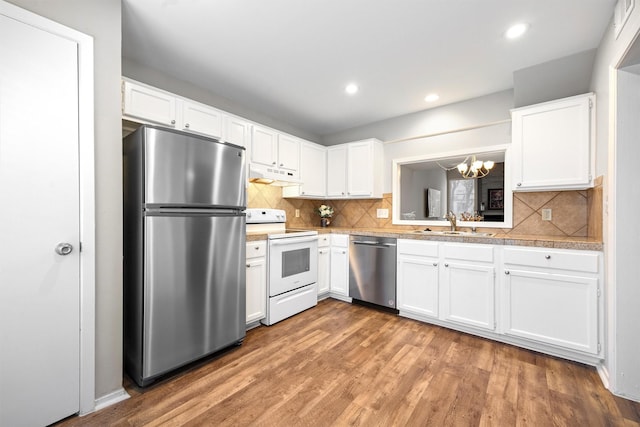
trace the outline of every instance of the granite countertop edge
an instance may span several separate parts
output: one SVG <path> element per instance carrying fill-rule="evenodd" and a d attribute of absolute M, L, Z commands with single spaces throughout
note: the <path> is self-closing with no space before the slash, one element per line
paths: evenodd
<path fill-rule="evenodd" d="M 603 242 L 592 238 L 583 237 L 550 236 L 528 235 L 514 235 L 497 232 L 495 236 L 451 236 L 419 234 L 412 230 L 403 231 L 399 230 L 358 228 L 332 227 L 297 227 L 294 229 L 307 230 L 314 230 L 321 234 L 333 233 L 338 234 L 352 234 L 420 240 L 486 244 L 564 249 L 603 251 L 604 246 Z M 267 240 L 267 233 L 247 233 L 247 241 Z"/>

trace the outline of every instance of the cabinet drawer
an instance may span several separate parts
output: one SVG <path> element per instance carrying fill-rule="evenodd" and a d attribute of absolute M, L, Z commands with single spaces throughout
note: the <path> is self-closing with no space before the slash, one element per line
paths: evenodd
<path fill-rule="evenodd" d="M 404 240 L 402 239 L 397 242 L 398 253 L 401 254 L 421 256 L 430 257 L 439 257 L 439 244 L 436 242 L 423 241 L 415 240 Z"/>
<path fill-rule="evenodd" d="M 331 235 L 329 234 L 318 235 L 318 247 L 326 247 L 330 245 L 331 239 Z"/>
<path fill-rule="evenodd" d="M 443 246 L 444 258 L 449 259 L 453 259 L 466 261 L 489 262 L 494 262 L 494 250 L 493 246 L 482 245 L 478 244 L 446 244 Z"/>
<path fill-rule="evenodd" d="M 599 254 L 590 252 L 580 252 L 543 249 L 504 248 L 504 263 L 506 264 L 555 269 L 578 271 L 588 273 L 598 273 L 599 269 Z"/>
<path fill-rule="evenodd" d="M 331 234 L 331 244 L 334 246 L 344 247 L 348 247 L 349 241 L 349 235 L 345 234 Z"/>
<path fill-rule="evenodd" d="M 246 257 L 247 259 L 266 256 L 266 241 L 256 241 L 252 242 L 246 242 Z"/>

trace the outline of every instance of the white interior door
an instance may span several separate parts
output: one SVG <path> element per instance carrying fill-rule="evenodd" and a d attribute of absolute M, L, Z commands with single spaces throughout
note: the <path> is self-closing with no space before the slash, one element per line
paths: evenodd
<path fill-rule="evenodd" d="M 0 15 L 0 139 L 0 329 L 0 426 L 37 426 L 49 424 L 79 411 L 80 266 L 79 241 L 78 86 L 78 44 L 67 39 Z M 55 250 L 60 243 L 69 243 L 74 248 L 68 255 L 59 255 Z"/>

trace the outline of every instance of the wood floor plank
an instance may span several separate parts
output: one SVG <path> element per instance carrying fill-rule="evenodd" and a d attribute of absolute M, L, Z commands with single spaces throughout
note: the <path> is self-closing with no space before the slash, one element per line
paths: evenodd
<path fill-rule="evenodd" d="M 326 299 L 313 308 L 270 327 L 262 326 L 249 331 L 242 345 L 199 362 L 144 389 L 138 388 L 126 376 L 123 383 L 132 398 L 90 415 L 70 418 L 58 424 L 62 427 L 75 426 L 392 426 L 640 426 L 640 404 L 613 396 L 604 388 L 595 370 L 590 367 L 412 320 L 370 308 Z"/>

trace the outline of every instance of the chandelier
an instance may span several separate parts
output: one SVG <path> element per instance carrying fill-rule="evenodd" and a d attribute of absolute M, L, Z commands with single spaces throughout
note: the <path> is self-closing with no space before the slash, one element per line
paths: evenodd
<path fill-rule="evenodd" d="M 461 163 L 456 166 L 463 178 L 467 179 L 480 178 L 487 176 L 495 164 L 494 161 L 484 161 L 478 160 L 474 154 L 471 158 L 470 165 L 466 164 L 468 157 Z"/>

